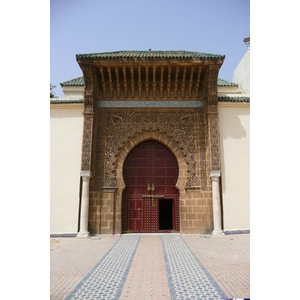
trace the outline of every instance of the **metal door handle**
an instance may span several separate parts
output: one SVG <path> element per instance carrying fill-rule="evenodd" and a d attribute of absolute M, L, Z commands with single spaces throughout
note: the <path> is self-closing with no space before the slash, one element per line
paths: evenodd
<path fill-rule="evenodd" d="M 150 190 L 155 191 L 155 186 L 156 185 L 152 184 L 152 189 Z"/>

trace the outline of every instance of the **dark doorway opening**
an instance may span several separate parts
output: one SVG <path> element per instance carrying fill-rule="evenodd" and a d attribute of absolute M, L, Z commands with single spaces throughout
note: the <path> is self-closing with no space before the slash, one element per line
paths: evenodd
<path fill-rule="evenodd" d="M 173 228 L 173 200 L 167 199 L 160 199 L 159 202 L 159 230 L 172 230 Z"/>

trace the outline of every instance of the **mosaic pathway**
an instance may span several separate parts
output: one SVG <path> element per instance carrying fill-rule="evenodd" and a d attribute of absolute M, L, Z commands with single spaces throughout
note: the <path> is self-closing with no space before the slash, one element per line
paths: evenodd
<path fill-rule="evenodd" d="M 225 299 L 226 297 L 222 291 L 197 258 L 188 246 L 180 236 L 162 236 L 163 247 L 166 265 L 171 296 L 172 299 Z"/>
<path fill-rule="evenodd" d="M 122 236 L 116 243 L 99 262 L 75 289 L 67 299 L 92 299 L 90 300 L 99 299 L 118 299 L 121 293 L 136 250 L 141 236 Z"/>
<path fill-rule="evenodd" d="M 227 244 L 234 246 L 235 237 L 204 239 L 205 243 L 200 237 L 191 236 L 171 235 L 122 235 L 119 239 L 94 241 L 96 249 L 101 249 L 107 242 L 111 245 L 105 254 L 96 260 L 93 266 L 74 286 L 68 293 L 63 294 L 57 286 L 52 284 L 54 277 L 51 281 L 51 299 L 150 299 L 163 299 L 167 300 L 174 299 L 233 299 L 232 295 L 245 295 L 245 292 L 238 292 L 238 285 L 233 281 L 235 288 L 228 289 L 221 275 L 214 272 L 206 258 L 205 249 L 211 247 L 209 257 L 215 257 L 221 246 L 225 243 L 223 250 L 225 260 L 218 259 L 218 264 L 222 272 L 222 266 L 227 259 L 225 248 L 227 248 L 236 256 L 234 249 L 238 247 L 238 243 L 234 248 L 229 248 Z M 72 269 L 72 260 L 65 258 L 64 269 Z M 91 251 L 81 251 L 82 245 L 80 251 L 84 257 L 90 256 Z M 239 272 L 239 276 L 247 281 L 248 270 L 245 274 Z M 60 256 L 63 260 L 65 253 L 61 247 Z M 229 266 L 225 264 L 223 269 L 227 270 Z M 62 259 L 57 263 L 62 267 Z M 59 266 L 53 262 L 52 267 Z M 232 272 L 227 274 L 231 274 L 230 279 L 234 276 Z M 248 238 L 243 239 L 239 238 L 242 242 Z M 201 248 L 202 243 L 206 246 Z M 246 248 L 242 250 L 246 253 Z M 76 279 L 80 273 L 76 274 Z M 244 269 L 248 266 L 243 265 Z M 217 244 L 220 244 L 218 249 Z"/>

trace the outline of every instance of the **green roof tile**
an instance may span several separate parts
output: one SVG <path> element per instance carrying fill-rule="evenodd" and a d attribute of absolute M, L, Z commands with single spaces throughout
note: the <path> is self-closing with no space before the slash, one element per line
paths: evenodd
<path fill-rule="evenodd" d="M 80 77 L 67 81 L 61 83 L 59 84 L 63 87 L 64 86 L 84 86 L 84 81 L 83 77 L 84 76 Z"/>
<path fill-rule="evenodd" d="M 218 80 L 217 85 L 220 86 L 234 86 L 238 87 L 238 84 L 222 79 L 218 78 Z"/>
<path fill-rule="evenodd" d="M 248 96 L 218 96 L 218 102 L 241 102 L 250 103 L 250 97 Z"/>
<path fill-rule="evenodd" d="M 96 59 L 121 59 L 125 58 L 146 59 L 152 58 L 165 59 L 171 58 L 178 59 L 196 59 L 213 60 L 218 59 L 224 60 L 226 55 L 197 52 L 185 51 L 177 50 L 179 51 L 155 51 L 149 50 L 147 51 L 124 51 L 106 52 L 98 53 L 80 54 L 75 55 L 77 60 Z"/>
<path fill-rule="evenodd" d="M 50 104 L 72 104 L 77 103 L 81 104 L 79 103 L 84 103 L 84 100 L 66 100 L 61 99 L 57 100 L 50 100 Z"/>

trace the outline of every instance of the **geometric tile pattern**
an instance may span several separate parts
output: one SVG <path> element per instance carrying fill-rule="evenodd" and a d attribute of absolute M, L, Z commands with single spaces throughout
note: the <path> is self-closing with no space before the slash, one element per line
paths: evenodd
<path fill-rule="evenodd" d="M 86 276 L 92 269 L 104 256 L 109 250 L 118 240 L 121 236 L 106 236 L 99 239 L 92 238 L 88 239 L 66 238 L 50 238 L 50 300 L 65 300 L 66 298 Z"/>
<path fill-rule="evenodd" d="M 194 100 L 196 101 L 98 101 L 98 102 L 97 106 L 101 108 L 115 107 L 124 108 L 135 108 L 139 107 L 156 108 L 166 107 L 175 108 L 193 108 L 204 107 L 204 101 L 198 101 Z"/>
<path fill-rule="evenodd" d="M 189 235 L 181 236 L 214 279 L 228 298 L 250 298 L 250 234 L 233 234 L 231 235 L 215 236 L 211 235 L 205 236 L 193 236 Z"/>
<path fill-rule="evenodd" d="M 215 236 L 182 235 L 176 234 L 161 234 L 159 235 L 122 235 L 118 237 L 103 237 L 99 240 L 91 239 L 84 240 L 78 239 L 59 239 L 51 240 L 51 246 L 50 298 L 57 300 L 72 299 L 136 299 L 151 300 L 162 299 L 166 300 L 177 299 L 250 299 L 250 255 L 249 250 L 250 234 Z"/>
<path fill-rule="evenodd" d="M 67 299 L 118 299 L 121 293 L 127 276 L 141 236 L 130 236 L 122 235 L 120 239 L 115 244 L 80 283 L 69 296 Z"/>
<path fill-rule="evenodd" d="M 225 295 L 218 285 L 206 270 L 202 264 L 182 238 L 179 236 L 165 235 L 167 236 L 161 236 L 165 260 L 166 268 L 168 275 L 168 279 L 171 297 L 173 299 L 226 299 Z"/>

